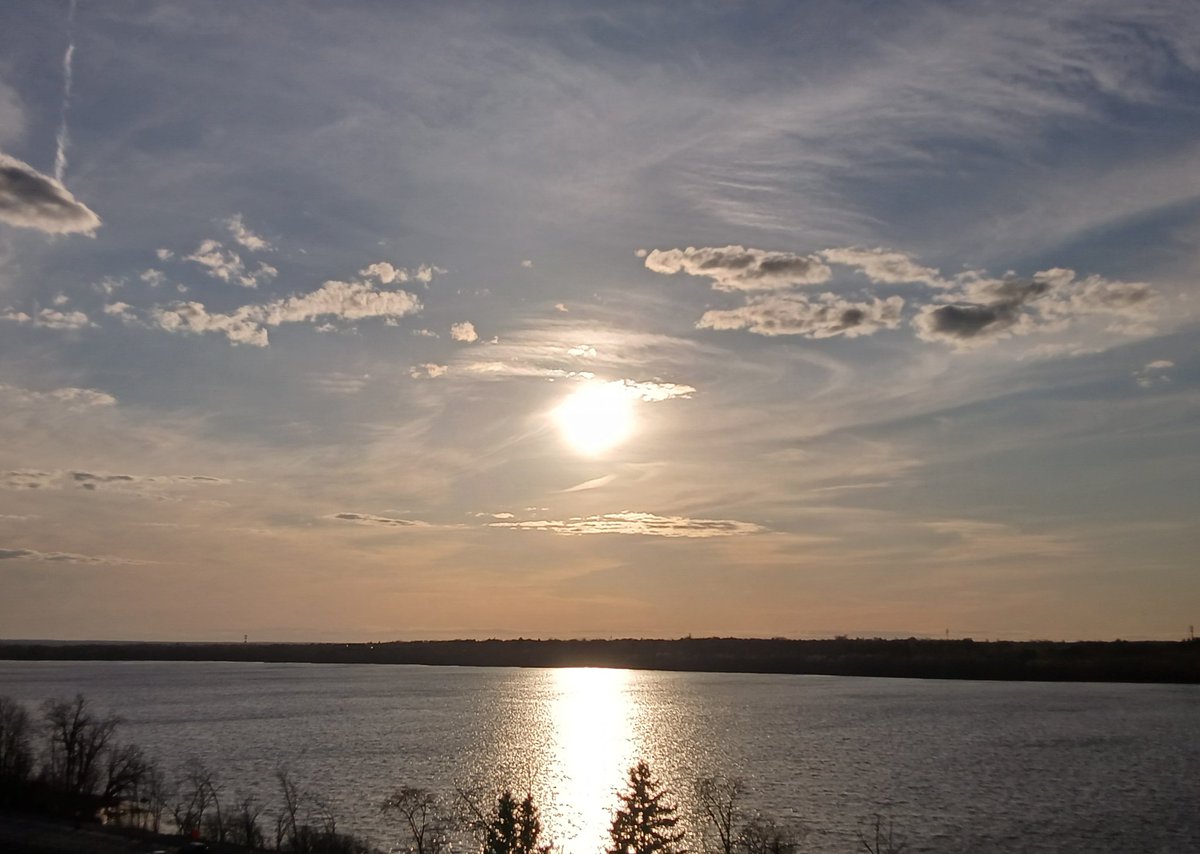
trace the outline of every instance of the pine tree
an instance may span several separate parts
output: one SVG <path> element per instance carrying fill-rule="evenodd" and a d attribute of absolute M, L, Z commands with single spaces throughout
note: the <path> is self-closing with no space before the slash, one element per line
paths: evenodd
<path fill-rule="evenodd" d="M 612 843 L 607 854 L 687 854 L 679 844 L 684 834 L 675 829 L 678 819 L 674 805 L 664 799 L 667 793 L 654 778 L 647 763 L 640 760 L 630 771 L 627 791 L 618 795 L 622 805 L 613 816 L 610 832 Z"/>
<path fill-rule="evenodd" d="M 541 826 L 539 812 L 533 801 L 531 793 L 518 805 L 510 790 L 505 790 L 498 798 L 495 813 L 487 824 L 484 833 L 483 854 L 546 854 L 550 849 L 550 845 L 539 845 Z"/>

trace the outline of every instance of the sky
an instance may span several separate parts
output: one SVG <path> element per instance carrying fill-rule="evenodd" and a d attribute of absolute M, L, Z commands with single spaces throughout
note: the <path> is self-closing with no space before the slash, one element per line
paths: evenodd
<path fill-rule="evenodd" d="M 0 14 L 0 636 L 11 638 L 355 641 L 447 637 L 914 636 L 1031 639 L 1182 638 L 1200 618 L 1200 291 L 1200 19 L 1192 1 L 441 3 L 46 2 L 10 4 Z"/>

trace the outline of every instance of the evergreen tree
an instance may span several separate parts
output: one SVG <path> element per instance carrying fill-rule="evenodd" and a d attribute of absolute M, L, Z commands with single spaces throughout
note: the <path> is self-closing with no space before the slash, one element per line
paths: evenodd
<path fill-rule="evenodd" d="M 550 845 L 538 846 L 541 828 L 539 813 L 530 793 L 518 804 L 510 790 L 506 790 L 498 797 L 495 813 L 488 822 L 484 832 L 483 854 L 546 854 L 550 849 Z"/>
<path fill-rule="evenodd" d="M 675 829 L 678 822 L 675 806 L 664 799 L 667 793 L 653 776 L 647 763 L 641 760 L 630 770 L 628 789 L 619 796 L 622 805 L 613 816 L 610 832 L 612 843 L 607 854 L 687 854 L 680 844 L 684 833 Z"/>

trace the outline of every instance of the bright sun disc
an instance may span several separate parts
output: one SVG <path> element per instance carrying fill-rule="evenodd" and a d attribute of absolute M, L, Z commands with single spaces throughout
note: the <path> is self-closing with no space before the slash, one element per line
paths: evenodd
<path fill-rule="evenodd" d="M 554 417 L 566 441 L 578 451 L 590 455 L 600 454 L 625 440 L 633 430 L 633 399 L 623 384 L 619 383 L 588 384 L 574 392 L 555 410 Z"/>

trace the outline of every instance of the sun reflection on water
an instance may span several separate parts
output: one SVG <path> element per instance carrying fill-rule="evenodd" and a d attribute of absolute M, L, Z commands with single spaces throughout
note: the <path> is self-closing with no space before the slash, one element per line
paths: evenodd
<path fill-rule="evenodd" d="M 553 671 L 554 692 L 551 713 L 555 751 L 556 799 L 562 822 L 559 841 L 566 852 L 601 851 L 606 841 L 615 793 L 623 782 L 628 768 L 637 760 L 637 705 L 630 693 L 630 672 L 622 670 L 583 668 L 564 668 Z"/>

